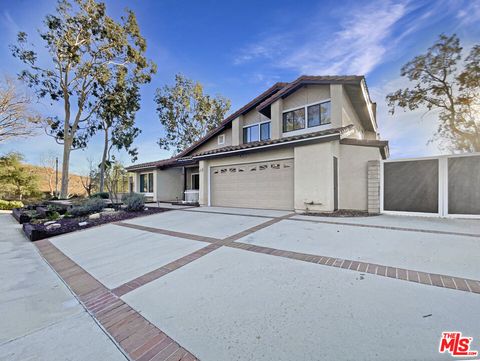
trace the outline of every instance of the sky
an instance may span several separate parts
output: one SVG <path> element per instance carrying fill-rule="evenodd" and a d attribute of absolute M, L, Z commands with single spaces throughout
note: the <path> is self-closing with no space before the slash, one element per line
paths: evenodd
<path fill-rule="evenodd" d="M 154 96 L 157 88 L 173 84 L 175 74 L 180 73 L 203 84 L 207 94 L 221 94 L 232 101 L 231 113 L 239 108 L 277 81 L 292 81 L 300 75 L 365 75 L 372 100 L 378 104 L 377 120 L 381 137 L 390 141 L 391 158 L 419 157 L 444 153 L 436 143 L 428 143 L 437 126 L 435 114 L 427 114 L 423 111 L 388 113 L 385 95 L 409 84 L 400 74 L 400 67 L 417 55 L 422 54 L 443 33 L 448 35 L 457 33 L 465 50 L 480 42 L 480 0 L 399 0 L 308 1 L 194 0 L 107 0 L 107 14 L 118 20 L 127 7 L 135 12 L 142 34 L 147 40 L 147 56 L 158 65 L 158 71 L 151 83 L 141 89 L 141 108 L 137 114 L 137 123 L 142 132 L 135 143 L 139 151 L 139 163 L 171 157 L 169 152 L 160 149 L 156 142 L 163 132 L 155 108 Z M 35 36 L 37 29 L 42 28 L 44 16 L 55 11 L 56 0 L 0 0 L 0 77 L 15 77 L 25 66 L 12 56 L 8 45 L 15 42 L 17 31 L 27 31 L 38 50 L 42 51 L 43 44 Z M 45 157 L 54 155 L 61 156 L 63 147 L 40 131 L 35 137 L 13 140 L 0 145 L 0 154 L 12 151 L 20 151 L 29 163 L 40 164 Z M 86 173 L 89 159 L 99 161 L 102 149 L 100 133 L 92 139 L 86 150 L 75 150 L 71 157 L 71 172 Z M 45 116 L 61 115 L 62 105 L 40 100 L 34 107 Z M 131 163 L 128 155 L 121 153 L 116 156 L 127 165 Z"/>

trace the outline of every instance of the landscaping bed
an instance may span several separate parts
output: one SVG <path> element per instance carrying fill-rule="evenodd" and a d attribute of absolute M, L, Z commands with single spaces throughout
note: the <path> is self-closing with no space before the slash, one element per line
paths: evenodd
<path fill-rule="evenodd" d="M 379 214 L 373 214 L 366 211 L 352 210 L 338 210 L 336 211 L 330 212 L 308 213 L 303 213 L 302 215 L 312 216 L 323 217 L 367 217 L 376 216 Z"/>
<path fill-rule="evenodd" d="M 138 217 L 159 213 L 170 210 L 171 209 L 157 208 L 148 208 L 141 211 L 134 212 L 130 212 L 123 210 L 107 212 L 101 212 L 98 218 L 91 219 L 89 216 L 70 218 L 64 218 L 53 221 L 47 221 L 43 223 L 23 223 L 23 230 L 27 236 L 31 241 L 35 241 L 59 235 L 108 223 L 116 222 Z"/>

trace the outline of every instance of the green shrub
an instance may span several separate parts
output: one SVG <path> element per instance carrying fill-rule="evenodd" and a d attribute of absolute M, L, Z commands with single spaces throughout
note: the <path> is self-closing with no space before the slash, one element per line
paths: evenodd
<path fill-rule="evenodd" d="M 49 213 L 48 218 L 49 221 L 54 221 L 60 219 L 60 214 L 56 211 L 51 211 L 53 212 Z"/>
<path fill-rule="evenodd" d="M 0 210 L 11 210 L 15 208 L 20 208 L 24 207 L 24 204 L 20 201 L 12 201 L 0 200 Z"/>
<path fill-rule="evenodd" d="M 107 192 L 97 192 L 99 193 L 95 193 L 90 196 L 90 198 L 96 198 L 105 199 L 109 199 L 109 193 Z"/>
<path fill-rule="evenodd" d="M 71 216 L 75 217 L 79 217 L 84 216 L 102 211 L 105 207 L 105 202 L 103 199 L 97 198 L 90 198 L 84 202 L 80 205 L 75 206 L 68 212 Z"/>
<path fill-rule="evenodd" d="M 145 201 L 145 197 L 143 194 L 135 193 L 130 193 L 122 196 L 122 202 L 126 205 L 125 210 L 129 212 L 136 212 L 141 211 L 144 209 Z"/>

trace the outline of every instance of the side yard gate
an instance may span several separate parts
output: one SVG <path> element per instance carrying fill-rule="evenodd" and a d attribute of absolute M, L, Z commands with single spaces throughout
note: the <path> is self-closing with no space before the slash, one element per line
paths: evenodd
<path fill-rule="evenodd" d="M 411 159 L 389 160 L 380 162 L 380 212 L 402 214 L 431 215 L 445 217 L 480 217 L 480 152 L 471 154 L 453 155 Z"/>

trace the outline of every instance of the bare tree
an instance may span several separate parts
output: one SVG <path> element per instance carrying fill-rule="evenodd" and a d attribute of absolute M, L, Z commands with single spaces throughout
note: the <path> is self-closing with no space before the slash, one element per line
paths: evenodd
<path fill-rule="evenodd" d="M 36 113 L 31 110 L 31 100 L 27 95 L 19 91 L 16 83 L 12 79 L 6 78 L 0 84 L 0 142 L 1 142 L 14 137 L 25 137 L 33 134 L 38 123 L 40 123 L 40 118 Z"/>
<path fill-rule="evenodd" d="M 55 154 L 51 152 L 41 155 L 41 162 L 42 168 L 44 172 L 44 177 L 48 184 L 49 192 L 51 196 L 59 196 L 55 193 L 58 191 L 56 181 L 55 183 L 56 169 L 56 160 L 57 158 Z"/>
<path fill-rule="evenodd" d="M 87 159 L 88 163 L 88 169 L 86 173 L 86 174 L 80 176 L 80 180 L 82 184 L 83 187 L 87 193 L 87 195 L 89 198 L 96 187 L 97 189 L 97 183 L 98 173 L 97 168 L 94 164 L 94 161 L 90 158 Z"/>

